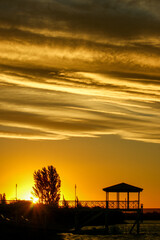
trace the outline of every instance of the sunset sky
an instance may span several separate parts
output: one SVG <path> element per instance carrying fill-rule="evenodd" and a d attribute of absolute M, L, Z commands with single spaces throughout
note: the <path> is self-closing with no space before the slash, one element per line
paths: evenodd
<path fill-rule="evenodd" d="M 33 171 L 51 165 L 55 166 L 62 180 L 61 194 L 67 199 L 74 199 L 74 187 L 77 183 L 77 195 L 80 200 L 105 200 L 105 194 L 101 188 L 122 182 L 128 183 L 143 188 L 142 199 L 145 207 L 160 207 L 160 0 L 31 0 L 0 0 L 0 7 L 0 193 L 6 192 L 7 199 L 15 199 L 15 185 L 18 184 L 18 197 L 22 199 L 30 199 L 33 182 Z"/>

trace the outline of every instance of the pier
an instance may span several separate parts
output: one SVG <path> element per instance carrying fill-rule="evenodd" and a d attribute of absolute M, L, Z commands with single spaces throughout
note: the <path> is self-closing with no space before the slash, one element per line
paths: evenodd
<path fill-rule="evenodd" d="M 106 201 L 68 201 L 68 207 L 75 207 L 77 211 L 76 210 L 75 223 L 75 229 L 78 230 L 90 222 L 94 219 L 100 216 L 105 216 L 105 227 L 106 233 L 109 233 L 109 219 L 111 214 L 116 211 L 118 212 L 125 213 L 129 212 L 133 213 L 137 216 L 136 217 L 135 221 L 130 230 L 129 233 L 132 233 L 134 228 L 136 227 L 136 231 L 138 235 L 140 232 L 140 223 L 142 218 L 143 210 L 143 206 L 140 201 L 140 194 L 143 190 L 144 189 L 140 188 L 124 183 L 119 183 L 121 184 L 114 185 L 103 189 L 106 193 Z M 79 222 L 79 217 L 82 212 L 86 212 L 86 216 L 88 215 L 88 220 L 87 217 L 86 217 L 86 221 L 82 223 Z M 110 200 L 109 197 L 110 193 L 116 193 L 118 199 L 114 200 Z M 137 193 L 137 199 L 133 200 L 130 200 L 130 194 L 132 193 Z M 127 197 L 125 200 L 120 200 L 120 197 L 121 193 L 126 193 Z M 95 211 L 95 214 L 90 217 L 90 215 L 87 213 L 92 210 L 92 212 Z"/>

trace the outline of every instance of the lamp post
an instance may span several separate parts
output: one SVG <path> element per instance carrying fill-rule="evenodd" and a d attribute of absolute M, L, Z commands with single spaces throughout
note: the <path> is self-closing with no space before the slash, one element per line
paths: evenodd
<path fill-rule="evenodd" d="M 75 208 L 76 206 L 76 201 L 77 195 L 76 197 L 77 194 L 76 193 L 77 187 L 75 183 Z"/>
<path fill-rule="evenodd" d="M 16 185 L 16 202 L 17 200 L 17 183 Z"/>

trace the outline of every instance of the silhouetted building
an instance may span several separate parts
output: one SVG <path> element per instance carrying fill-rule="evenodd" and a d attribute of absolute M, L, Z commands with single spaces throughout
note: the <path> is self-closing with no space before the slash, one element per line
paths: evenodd
<path fill-rule="evenodd" d="M 130 231 L 130 234 L 136 225 L 137 227 L 137 233 L 139 233 L 140 223 L 140 221 L 143 209 L 143 204 L 140 209 L 140 192 L 144 191 L 143 190 L 142 188 L 136 187 L 125 183 L 122 183 L 118 184 L 104 188 L 102 190 L 106 192 L 106 210 L 105 225 L 108 232 L 108 220 L 109 212 L 115 209 L 126 212 L 126 211 L 131 212 L 135 212 L 136 214 L 136 218 L 135 222 L 132 227 Z M 116 193 L 117 195 L 117 200 L 113 200 L 115 201 L 109 199 L 109 193 Z M 130 193 L 137 193 L 137 199 L 134 200 L 130 200 Z M 127 199 L 120 200 L 120 193 L 126 193 L 127 195 Z"/>
<path fill-rule="evenodd" d="M 106 193 L 106 207 L 109 208 L 120 208 L 125 209 L 123 208 L 131 209 L 135 208 L 139 209 L 140 205 L 140 192 L 144 191 L 143 190 L 142 188 L 136 187 L 125 183 L 122 183 L 118 184 L 104 188 L 103 187 L 103 191 L 107 192 Z M 117 201 L 109 201 L 109 193 L 117 193 Z M 137 198 L 136 200 L 132 201 L 130 201 L 130 193 L 138 193 Z M 126 200 L 120 201 L 120 193 L 127 193 L 127 202 Z"/>

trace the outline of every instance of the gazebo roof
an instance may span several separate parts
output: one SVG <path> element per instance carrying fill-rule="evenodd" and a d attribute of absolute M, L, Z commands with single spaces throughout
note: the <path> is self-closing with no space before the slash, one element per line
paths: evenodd
<path fill-rule="evenodd" d="M 139 192 L 143 191 L 143 189 L 138 187 L 133 186 L 125 183 L 119 183 L 121 184 L 117 184 L 109 187 L 103 188 L 103 191 L 108 192 Z"/>

